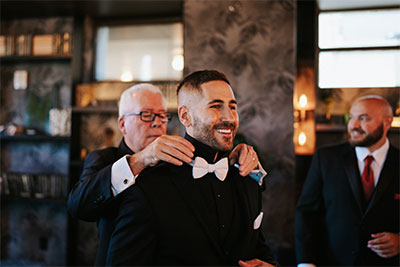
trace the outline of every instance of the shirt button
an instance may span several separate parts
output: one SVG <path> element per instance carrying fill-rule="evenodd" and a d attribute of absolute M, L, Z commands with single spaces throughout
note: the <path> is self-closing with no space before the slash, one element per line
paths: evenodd
<path fill-rule="evenodd" d="M 129 180 L 127 178 L 123 180 L 124 185 L 125 184 L 128 184 Z"/>
<path fill-rule="evenodd" d="M 223 228 L 225 228 L 225 225 L 223 224 L 220 226 Z"/>
<path fill-rule="evenodd" d="M 217 197 L 220 198 L 222 196 L 219 194 L 217 194 Z"/>

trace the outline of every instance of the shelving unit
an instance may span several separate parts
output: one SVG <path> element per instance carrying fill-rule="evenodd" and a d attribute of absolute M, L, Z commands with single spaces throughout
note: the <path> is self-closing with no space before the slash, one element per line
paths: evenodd
<path fill-rule="evenodd" d="M 75 57 L 81 47 L 73 45 L 73 54 L 23 55 L 9 55 L 0 57 L 1 70 L 1 99 L 0 124 L 5 125 L 11 124 L 20 125 L 28 129 L 37 129 L 41 134 L 30 135 L 24 134 L 9 136 L 3 131 L 0 136 L 1 152 L 1 174 L 2 179 L 1 204 L 1 261 L 25 260 L 43 265 L 64 266 L 68 264 L 68 227 L 69 217 L 65 206 L 70 185 L 69 176 L 69 160 L 71 136 L 53 136 L 49 134 L 49 108 L 71 108 L 72 90 L 75 80 L 80 77 L 75 73 L 80 70 L 75 68 L 78 61 Z M 67 32 L 72 35 L 74 44 L 80 41 L 79 36 L 75 34 L 75 28 L 78 26 L 74 17 L 53 17 L 51 18 L 9 19 L 1 21 L 3 25 L 1 35 L 11 36 L 60 33 Z M 28 74 L 28 87 L 23 90 L 14 90 L 13 85 L 13 75 L 16 70 L 25 70 Z M 29 239 L 25 238 L 29 232 Z M 32 94 L 35 98 L 33 103 Z"/>
<path fill-rule="evenodd" d="M 41 135 L 17 135 L 13 136 L 0 136 L 0 139 L 1 143 L 10 142 L 16 142 L 20 141 L 31 142 L 49 142 L 53 141 L 58 142 L 68 142 L 70 141 L 70 137 L 59 136 Z"/>
<path fill-rule="evenodd" d="M 1 56 L 0 59 L 0 63 L 25 63 L 42 62 L 63 61 L 67 62 L 71 61 L 72 57 L 71 55 L 57 55 L 39 56 L 35 56 L 32 55 L 28 56 Z"/>

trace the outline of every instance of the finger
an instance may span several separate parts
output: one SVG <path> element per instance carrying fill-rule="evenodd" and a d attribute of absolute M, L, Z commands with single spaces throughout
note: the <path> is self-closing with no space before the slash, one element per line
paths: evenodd
<path fill-rule="evenodd" d="M 174 146 L 184 147 L 192 152 L 196 151 L 195 150 L 194 146 L 187 140 L 179 136 L 167 135 L 163 135 L 158 138 L 161 142 Z"/>
<path fill-rule="evenodd" d="M 181 162 L 184 161 L 182 162 L 190 163 L 192 160 L 192 158 L 188 156 L 188 155 L 177 149 L 175 148 L 177 147 L 173 147 L 166 145 L 162 145 L 164 146 L 160 146 L 159 151 L 157 157 L 162 160 L 166 161 L 170 159 L 171 157 Z M 172 162 L 168 161 L 169 162 L 173 164 L 177 161 L 174 161 Z"/>
<path fill-rule="evenodd" d="M 254 267 L 259 265 L 259 262 L 255 259 L 247 261 L 245 261 L 239 260 L 239 265 L 245 267 Z"/>
<path fill-rule="evenodd" d="M 182 137 L 178 136 L 172 136 L 174 140 L 177 140 L 175 141 L 179 142 L 189 149 L 192 152 L 196 151 L 195 150 L 195 148 L 192 143 Z"/>
<path fill-rule="evenodd" d="M 377 253 L 392 253 L 394 251 L 394 247 L 392 246 L 388 246 L 384 247 L 370 247 L 370 249 Z"/>
<path fill-rule="evenodd" d="M 380 232 L 382 233 L 371 234 L 371 235 L 373 238 L 377 238 L 385 236 L 387 234 L 384 232 Z"/>
<path fill-rule="evenodd" d="M 179 160 L 165 153 L 164 153 L 160 155 L 159 159 L 166 162 L 170 163 L 174 165 L 180 166 L 183 165 L 182 161 Z"/>
<path fill-rule="evenodd" d="M 239 154 L 239 151 L 238 147 L 235 147 L 232 151 L 229 156 L 230 165 L 232 165 L 237 162 Z"/>
<path fill-rule="evenodd" d="M 368 244 L 373 245 L 385 243 L 389 241 L 389 237 L 385 236 L 383 236 L 381 237 L 369 240 L 368 243 Z"/>
<path fill-rule="evenodd" d="M 239 155 L 239 161 L 238 159 L 239 166 L 243 165 L 245 162 L 248 156 L 249 152 L 249 150 L 248 145 L 244 144 L 239 144 L 243 146 L 242 147 L 240 150 Z"/>
<path fill-rule="evenodd" d="M 190 162 L 192 157 L 194 156 L 193 152 L 190 147 L 186 145 L 187 144 L 181 142 L 182 140 L 174 138 L 163 138 L 158 141 L 155 145 L 165 152 L 167 152 L 171 155 L 183 160 L 183 161 Z M 185 158 L 181 157 L 181 154 L 184 154 L 186 156 Z M 180 152 L 176 154 L 175 152 Z M 189 161 L 186 159 L 189 158 Z"/>
<path fill-rule="evenodd" d="M 240 174 L 243 176 L 247 176 L 250 172 L 257 168 L 258 164 L 258 158 L 256 153 L 251 146 L 250 151 L 251 151 L 248 155 L 246 162 L 243 166 L 242 170 L 240 170 Z"/>
<path fill-rule="evenodd" d="M 371 244 L 369 242 L 367 246 L 371 248 L 381 249 L 392 248 L 394 247 L 394 244 L 388 240 L 387 242 L 383 242 L 378 244 Z"/>
<path fill-rule="evenodd" d="M 396 253 L 392 252 L 390 253 L 375 253 L 381 257 L 386 258 L 388 258 L 396 255 Z"/>

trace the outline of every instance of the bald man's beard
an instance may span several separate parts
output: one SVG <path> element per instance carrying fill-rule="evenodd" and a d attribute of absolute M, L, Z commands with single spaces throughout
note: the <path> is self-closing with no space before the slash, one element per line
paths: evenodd
<path fill-rule="evenodd" d="M 384 129 L 383 123 L 381 123 L 374 131 L 366 135 L 364 139 L 359 141 L 352 140 L 350 135 L 350 144 L 353 146 L 365 147 L 369 147 L 375 144 L 383 137 Z M 358 129 L 351 129 L 354 130 L 361 132 L 359 133 L 364 133 L 364 131 L 360 128 Z"/>
<path fill-rule="evenodd" d="M 230 122 L 221 122 L 214 125 L 208 125 L 202 122 L 200 118 L 193 116 L 193 134 L 195 139 L 205 144 L 218 151 L 230 151 L 233 147 L 233 140 L 236 134 L 237 128 L 235 124 Z M 221 127 L 221 126 L 232 129 L 232 136 L 222 137 L 222 141 L 219 141 L 215 134 L 217 128 Z"/>

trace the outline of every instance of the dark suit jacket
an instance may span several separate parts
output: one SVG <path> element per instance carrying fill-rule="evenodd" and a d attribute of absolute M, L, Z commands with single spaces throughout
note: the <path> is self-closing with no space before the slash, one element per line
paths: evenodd
<path fill-rule="evenodd" d="M 116 213 L 116 206 L 118 206 L 118 199 L 113 196 L 111 189 L 111 165 L 126 154 L 130 155 L 134 153 L 128 148 L 123 139 L 118 148 L 112 147 L 92 152 L 88 154 L 85 160 L 83 171 L 79 180 L 74 186 L 69 194 L 68 203 L 68 211 L 74 217 L 86 221 L 98 221 L 98 233 L 99 245 L 96 258 L 96 265 L 104 266 L 105 264 L 109 241 L 114 227 L 113 223 Z"/>
<path fill-rule="evenodd" d="M 239 259 L 246 260 L 257 258 L 275 263 L 269 249 L 264 241 L 261 227 L 254 231 L 253 226 L 254 221 L 261 211 L 261 190 L 259 185 L 252 179 L 241 177 L 236 167 L 230 168 L 227 179 L 231 179 L 232 190 L 235 201 L 235 226 L 229 233 L 224 245 L 211 230 L 214 221 L 208 215 L 213 208 L 206 205 L 206 201 L 199 189 L 197 181 L 192 178 L 192 166 L 185 164 L 180 167 L 165 163 L 161 163 L 155 167 L 144 170 L 138 178 L 135 185 L 122 192 L 118 197 L 121 201 L 116 222 L 115 230 L 112 237 L 107 258 L 107 265 L 169 265 L 182 266 L 197 265 L 208 266 L 237 265 Z M 211 162 L 208 158 L 212 158 L 215 154 L 210 154 L 211 148 L 205 150 L 193 139 L 186 137 L 196 147 L 195 156 L 200 156 Z M 216 179 L 213 172 L 205 176 Z"/>
<path fill-rule="evenodd" d="M 315 154 L 296 209 L 296 246 L 297 262 L 302 263 L 315 263 L 321 265 L 344 265 L 348 266 L 357 265 L 366 266 L 389 265 L 399 265 L 399 256 L 387 259 L 381 258 L 367 247 L 367 243 L 371 238 L 371 233 L 386 232 L 399 233 L 399 150 L 390 145 L 380 176 L 379 181 L 369 203 L 365 203 L 355 150 L 349 143 L 319 149 Z"/>

